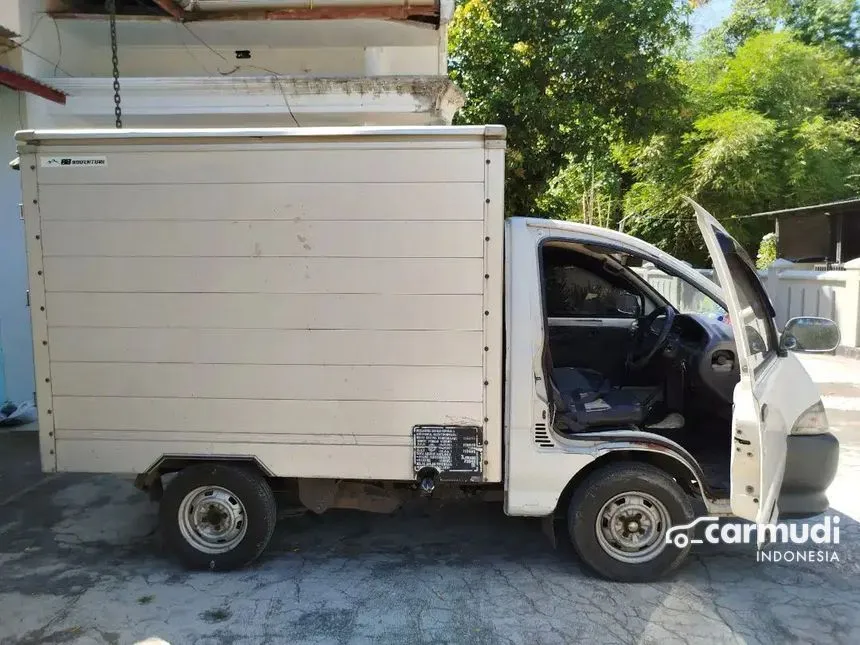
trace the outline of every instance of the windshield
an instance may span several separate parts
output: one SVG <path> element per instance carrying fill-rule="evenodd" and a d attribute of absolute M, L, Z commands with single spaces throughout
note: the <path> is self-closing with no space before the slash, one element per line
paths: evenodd
<path fill-rule="evenodd" d="M 729 317 L 726 309 L 698 287 L 681 276 L 665 272 L 643 257 L 614 249 L 609 257 L 619 265 L 634 273 L 646 282 L 681 314 L 697 314 L 728 323 Z M 719 287 L 717 275 L 713 269 L 695 269 L 704 277 Z M 586 249 L 596 253 L 606 254 L 606 249 L 596 245 L 583 245 Z M 648 313 L 650 307 L 646 304 L 644 313 Z M 661 303 L 650 303 L 656 306 Z"/>
<path fill-rule="evenodd" d="M 680 277 L 669 274 L 654 266 L 646 264 L 642 267 L 632 269 L 638 274 L 677 309 L 682 314 L 701 314 L 722 321 L 727 321 L 727 312 L 720 304 L 693 284 Z M 716 276 L 712 270 L 700 269 L 703 276 L 717 284 Z"/>

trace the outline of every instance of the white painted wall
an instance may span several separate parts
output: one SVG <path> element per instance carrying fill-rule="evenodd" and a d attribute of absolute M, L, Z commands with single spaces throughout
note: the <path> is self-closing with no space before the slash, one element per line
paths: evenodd
<path fill-rule="evenodd" d="M 16 0 L 4 0 L 0 2 L 0 26 L 4 27 L 9 30 L 15 33 L 20 33 L 21 21 L 20 13 L 21 14 L 19 2 Z"/>
<path fill-rule="evenodd" d="M 263 127 L 383 125 L 448 125 L 464 97 L 448 79 L 436 77 L 309 78 L 277 77 L 230 77 L 123 78 L 122 83 L 122 111 L 124 127 Z M 110 78 L 53 79 L 53 85 L 69 95 L 65 105 L 33 100 L 28 109 L 29 123 L 41 127 L 114 127 L 112 82 Z"/>
<path fill-rule="evenodd" d="M 232 72 L 240 75 L 305 74 L 320 76 L 357 75 L 444 75 L 446 71 L 447 32 L 387 21 L 243 21 L 193 24 L 186 26 L 174 22 L 120 21 L 117 26 L 121 71 L 124 76 L 216 76 Z M 28 38 L 27 47 L 31 50 L 25 72 L 40 78 L 110 76 L 111 66 L 108 22 L 104 20 L 54 20 L 44 14 L 33 14 L 22 28 Z M 236 60 L 235 50 L 250 50 L 251 59 Z"/>
<path fill-rule="evenodd" d="M 5 397 L 15 401 L 32 401 L 34 388 L 33 358 L 29 310 L 26 305 L 27 280 L 23 222 L 20 218 L 19 206 L 20 198 L 19 172 L 10 169 L 7 163 L 16 156 L 13 134 L 19 127 L 19 106 L 23 108 L 23 101 L 16 92 L 0 87 L 0 342 L 5 360 L 4 366 Z"/>
<path fill-rule="evenodd" d="M 851 348 L 860 347 L 860 257 L 846 264 L 846 269 L 841 271 L 817 271 L 806 269 L 796 269 L 794 264 L 780 259 L 767 270 L 759 271 L 759 275 L 774 306 L 777 326 L 781 329 L 790 318 L 798 316 L 818 316 L 831 319 L 840 327 L 841 346 Z M 673 304 L 682 304 L 682 310 L 701 311 L 696 305 L 702 301 L 701 293 L 687 283 L 656 268 L 635 269 L 644 278 Z M 711 279 L 715 277 L 711 269 L 699 269 L 702 273 Z"/>
<path fill-rule="evenodd" d="M 118 22 L 119 62 L 122 86 L 124 124 L 128 127 L 254 126 L 415 125 L 450 123 L 463 98 L 446 77 L 446 31 L 387 21 L 340 21 L 248 21 L 195 23 L 188 26 L 169 21 L 122 21 Z M 23 52 L 23 71 L 69 93 L 65 107 L 27 96 L 28 127 L 109 127 L 113 125 L 113 98 L 108 23 L 104 20 L 55 20 L 44 14 L 34 14 L 23 28 L 29 51 Z M 313 79 L 374 79 L 364 87 L 340 88 L 331 83 L 313 84 Z M 250 50 L 251 59 L 236 59 L 236 50 Z"/>
<path fill-rule="evenodd" d="M 358 20 L 320 21 L 242 21 L 195 23 L 187 27 L 171 21 L 118 21 L 125 127 L 373 125 L 412 125 L 449 123 L 463 96 L 446 80 L 447 32 L 389 21 Z M 19 177 L 5 165 L 15 154 L 13 134 L 17 128 L 80 127 L 112 127 L 113 121 L 109 29 L 107 20 L 54 20 L 45 13 L 49 0 L 0 0 L 0 24 L 20 34 L 26 46 L 13 52 L 4 63 L 69 93 L 65 107 L 34 96 L 0 90 L 0 121 L 0 319 L 8 397 L 29 400 L 34 390 L 29 315 L 25 304 L 26 280 L 23 229 L 18 215 Z M 251 50 L 251 60 L 236 60 L 235 50 Z M 19 103 L 28 118 L 19 120 Z M 363 79 L 339 84 L 334 79 Z M 318 84 L 313 79 L 323 77 L 331 80 Z"/>

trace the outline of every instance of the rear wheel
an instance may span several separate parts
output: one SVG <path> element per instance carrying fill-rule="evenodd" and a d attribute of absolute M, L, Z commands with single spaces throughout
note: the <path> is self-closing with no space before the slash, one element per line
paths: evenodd
<path fill-rule="evenodd" d="M 577 488 L 571 499 L 568 511 L 568 530 L 575 550 L 586 565 L 600 575 L 611 580 L 632 582 L 651 581 L 666 575 L 680 566 L 690 551 L 689 542 L 682 549 L 666 542 L 666 534 L 670 528 L 691 522 L 693 518 L 693 509 L 689 498 L 680 486 L 665 472 L 648 464 L 628 463 L 610 464 L 590 474 Z"/>
<path fill-rule="evenodd" d="M 193 569 L 228 570 L 242 567 L 254 561 L 264 550 L 272 536 L 276 520 L 276 502 L 268 482 L 254 470 L 237 466 L 218 464 L 201 464 L 185 468 L 170 482 L 161 501 L 160 522 L 165 541 L 186 567 Z"/>

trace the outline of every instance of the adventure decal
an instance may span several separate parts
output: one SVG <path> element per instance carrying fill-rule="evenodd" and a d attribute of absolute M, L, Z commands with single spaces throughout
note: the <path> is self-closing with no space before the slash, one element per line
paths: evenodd
<path fill-rule="evenodd" d="M 67 156 L 53 156 L 41 157 L 41 168 L 66 167 L 102 167 L 106 166 L 107 161 L 105 156 L 83 155 L 71 155 Z"/>

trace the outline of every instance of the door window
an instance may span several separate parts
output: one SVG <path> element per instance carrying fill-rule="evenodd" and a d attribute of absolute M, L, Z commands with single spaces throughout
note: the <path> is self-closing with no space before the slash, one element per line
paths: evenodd
<path fill-rule="evenodd" d="M 746 252 L 721 230 L 713 228 L 733 281 L 739 302 L 742 320 L 737 322 L 743 325 L 748 343 L 750 358 L 750 367 L 753 371 L 767 359 L 776 353 L 778 341 L 776 329 L 773 320 L 775 313 L 771 302 L 756 274 L 753 265 Z"/>
<path fill-rule="evenodd" d="M 640 298 L 635 293 L 588 270 L 572 264 L 553 264 L 545 268 L 547 316 L 551 318 L 572 318 L 576 317 L 599 318 L 635 318 L 641 311 Z"/>
<path fill-rule="evenodd" d="M 723 306 L 706 293 L 680 275 L 673 273 L 667 273 L 659 269 L 637 270 L 641 277 L 645 280 L 668 301 L 679 312 L 683 314 L 697 314 L 704 315 L 717 320 L 728 322 L 727 313 Z"/>

